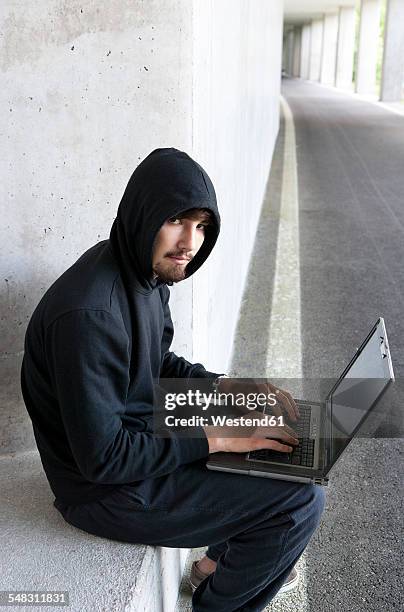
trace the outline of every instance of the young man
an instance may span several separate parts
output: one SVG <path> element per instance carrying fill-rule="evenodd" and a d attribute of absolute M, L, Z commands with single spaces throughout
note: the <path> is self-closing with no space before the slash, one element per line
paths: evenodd
<path fill-rule="evenodd" d="M 123 196 L 109 238 L 90 248 L 50 287 L 34 311 L 27 330 L 21 376 L 22 391 L 46 474 L 55 497 L 54 505 L 69 523 L 94 535 L 128 542 L 190 548 L 209 545 L 206 556 L 193 568 L 191 581 L 195 589 L 192 608 L 198 612 L 207 611 L 262 610 L 278 591 L 296 582 L 294 566 L 318 523 L 323 506 L 323 496 L 320 487 L 208 471 L 205 465 L 209 452 L 271 448 L 287 451 L 295 441 L 293 430 L 285 428 L 258 428 L 250 438 L 224 437 L 212 427 L 198 428 L 196 438 L 183 438 L 173 431 L 166 439 L 153 435 L 153 380 L 163 378 L 217 378 L 220 374 L 207 371 L 200 363 L 192 364 L 169 350 L 173 335 L 168 286 L 191 276 L 202 265 L 215 245 L 221 227 L 214 188 L 204 169 L 184 153 L 174 149 L 156 149 L 135 169 Z M 288 414 L 294 419 L 295 407 L 291 396 L 283 395 Z M 229 390 L 234 383 L 223 378 L 219 390 Z"/>

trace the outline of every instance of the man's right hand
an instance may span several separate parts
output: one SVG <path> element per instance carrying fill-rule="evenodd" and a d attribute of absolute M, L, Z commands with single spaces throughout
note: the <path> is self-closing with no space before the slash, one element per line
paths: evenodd
<path fill-rule="evenodd" d="M 280 426 L 270 426 L 262 424 L 255 427 L 235 426 L 205 426 L 204 428 L 209 446 L 209 453 L 222 452 L 246 452 L 263 449 L 269 449 L 282 452 L 291 452 L 298 443 L 297 435 L 288 425 Z M 263 419 L 262 413 L 256 411 L 252 411 L 245 415 L 246 418 L 256 418 Z M 232 437 L 234 435 L 239 437 Z"/>

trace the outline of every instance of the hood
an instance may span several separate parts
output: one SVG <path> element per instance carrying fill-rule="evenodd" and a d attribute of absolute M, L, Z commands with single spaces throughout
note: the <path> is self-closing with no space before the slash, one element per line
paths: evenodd
<path fill-rule="evenodd" d="M 159 279 L 152 279 L 152 251 L 155 238 L 160 228 L 166 220 L 191 208 L 206 208 L 213 212 L 213 224 L 206 228 L 204 241 L 200 249 L 186 267 L 186 277 L 191 276 L 205 261 L 214 247 L 220 231 L 220 220 L 214 187 L 205 170 L 187 154 L 174 148 L 161 148 L 153 151 L 142 161 L 132 174 L 124 193 L 118 209 L 117 216 L 110 231 L 110 242 L 125 282 L 129 284 L 128 288 L 147 293 L 164 283 Z"/>

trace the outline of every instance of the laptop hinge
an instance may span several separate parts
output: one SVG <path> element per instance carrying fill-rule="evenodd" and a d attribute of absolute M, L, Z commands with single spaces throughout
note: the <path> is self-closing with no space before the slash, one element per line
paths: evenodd
<path fill-rule="evenodd" d="M 325 468 L 329 463 L 330 458 L 332 441 L 331 437 L 332 433 L 331 420 L 332 422 L 331 413 L 331 400 L 327 399 L 324 405 L 325 409 L 324 414 L 325 419 L 324 424 L 324 430 L 325 434 L 324 437 L 323 468 Z"/>

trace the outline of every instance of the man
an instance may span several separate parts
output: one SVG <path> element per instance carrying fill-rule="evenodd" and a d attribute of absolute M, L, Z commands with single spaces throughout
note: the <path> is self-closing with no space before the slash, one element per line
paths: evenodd
<path fill-rule="evenodd" d="M 286 589 L 297 580 L 293 568 L 318 523 L 323 506 L 323 492 L 317 487 L 208 471 L 205 465 L 209 452 L 272 448 L 286 451 L 296 442 L 290 428 L 257 428 L 251 437 L 225 437 L 213 427 L 197 428 L 196 438 L 184 438 L 174 431 L 164 438 L 153 435 L 153 380 L 163 378 L 218 378 L 221 374 L 207 371 L 200 363 L 192 364 L 169 350 L 173 335 L 168 286 L 191 276 L 203 264 L 216 243 L 221 224 L 213 186 L 204 169 L 184 153 L 175 149 L 156 149 L 135 169 L 123 196 L 109 238 L 92 247 L 50 287 L 35 310 L 27 329 L 21 379 L 23 394 L 46 475 L 55 496 L 54 504 L 68 523 L 95 535 L 128 542 L 187 548 L 209 545 L 206 556 L 193 568 L 191 580 L 194 587 L 193 610 L 198 611 L 262 610 L 286 582 Z M 285 393 L 284 400 L 291 417 L 295 419 L 293 399 Z M 219 389 L 231 389 L 232 382 L 222 378 Z"/>

